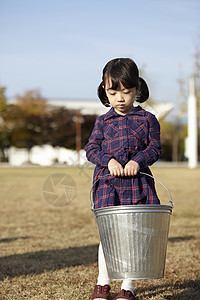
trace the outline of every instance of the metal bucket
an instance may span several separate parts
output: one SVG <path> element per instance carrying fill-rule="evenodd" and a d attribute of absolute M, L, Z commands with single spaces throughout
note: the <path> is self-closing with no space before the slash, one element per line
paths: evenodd
<path fill-rule="evenodd" d="M 167 244 L 170 220 L 170 216 L 172 212 L 173 204 L 170 192 L 160 181 L 153 177 L 157 181 L 165 187 L 169 194 L 170 198 L 170 205 L 135 205 L 115 206 L 97 209 L 93 209 L 102 245 L 109 276 L 111 280 L 134 279 L 141 279 L 160 278 L 164 277 Z M 151 175 L 140 172 L 142 174 L 152 177 Z M 91 199 L 91 188 L 90 195 L 90 201 Z"/>

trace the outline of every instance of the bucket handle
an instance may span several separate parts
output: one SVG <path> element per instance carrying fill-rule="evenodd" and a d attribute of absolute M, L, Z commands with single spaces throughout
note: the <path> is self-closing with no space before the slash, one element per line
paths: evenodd
<path fill-rule="evenodd" d="M 169 190 L 161 181 L 149 174 L 144 172 L 140 172 L 140 174 L 146 175 L 154 179 L 155 180 L 165 188 L 169 195 L 170 199 L 169 204 L 170 202 L 171 207 L 174 208 L 174 205 L 171 194 Z"/>
<path fill-rule="evenodd" d="M 170 199 L 169 204 L 170 202 L 171 207 L 174 208 L 174 205 L 171 194 L 169 190 L 162 182 L 151 175 L 147 173 L 143 172 L 141 172 L 139 171 L 140 174 L 146 175 L 154 179 L 155 180 L 165 188 L 169 195 Z M 94 186 L 98 180 L 105 178 L 109 176 L 113 177 L 115 176 L 111 176 L 109 173 L 97 179 L 93 184 L 90 190 L 90 199 L 91 207 L 92 211 L 94 208 L 94 204 L 92 202 L 92 191 Z"/>

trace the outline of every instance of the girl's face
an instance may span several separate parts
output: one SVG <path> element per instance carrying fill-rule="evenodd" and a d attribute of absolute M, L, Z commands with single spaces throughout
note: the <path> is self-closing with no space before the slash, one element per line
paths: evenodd
<path fill-rule="evenodd" d="M 108 78 L 105 83 L 105 91 L 108 98 L 109 102 L 114 109 L 118 114 L 124 115 L 130 112 L 133 108 L 133 104 L 135 100 L 136 95 L 138 94 L 138 90 L 135 87 L 133 88 L 128 89 L 123 86 L 120 82 L 117 90 L 114 90 L 110 87 L 112 87 L 112 83 L 110 79 L 111 78 Z"/>

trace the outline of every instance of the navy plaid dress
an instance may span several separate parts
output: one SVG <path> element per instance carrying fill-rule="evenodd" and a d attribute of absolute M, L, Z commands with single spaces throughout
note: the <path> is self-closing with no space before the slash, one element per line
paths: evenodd
<path fill-rule="evenodd" d="M 103 177 L 107 174 L 109 174 L 108 163 L 111 158 L 115 159 L 124 167 L 129 160 L 137 161 L 140 167 L 140 171 L 145 172 L 151 175 L 151 171 L 148 167 L 157 161 L 162 151 L 160 140 L 160 127 L 159 123 L 154 115 L 138 106 L 129 113 L 125 115 L 119 115 L 112 108 L 105 114 L 97 118 L 93 131 L 85 148 L 87 159 L 96 165 L 94 172 L 93 182 L 99 179 L 94 185 L 93 194 L 94 209 L 109 206 L 139 204 L 160 204 L 155 188 L 154 179 L 139 173 L 132 177 L 128 176 L 116 177 L 113 176 Z"/>

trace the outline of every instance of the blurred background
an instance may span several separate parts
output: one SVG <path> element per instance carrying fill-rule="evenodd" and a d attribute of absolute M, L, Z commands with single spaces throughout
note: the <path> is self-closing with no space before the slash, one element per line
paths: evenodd
<path fill-rule="evenodd" d="M 0 7 L 0 160 L 1 164 L 18 165 L 30 164 L 35 165 L 69 165 L 86 164 L 85 154 L 83 149 L 91 132 L 97 116 L 107 111 L 97 98 L 96 90 L 101 80 L 102 70 L 108 60 L 118 57 L 131 57 L 139 67 L 140 73 L 145 79 L 150 87 L 151 95 L 144 107 L 155 114 L 161 123 L 161 136 L 164 152 L 161 158 L 161 162 L 187 163 L 191 144 L 187 142 L 188 132 L 188 104 L 193 96 L 193 104 L 196 109 L 191 113 L 197 130 L 194 138 L 196 142 L 197 161 L 193 167 L 198 165 L 200 142 L 199 136 L 200 130 L 200 124 L 197 120 L 200 113 L 200 22 L 199 16 L 200 6 L 200 0 L 171 0 L 165 1 L 153 0 L 145 1 L 127 0 L 123 1 L 111 0 L 94 1 L 90 0 L 27 1 L 23 0 L 0 0 Z"/>

